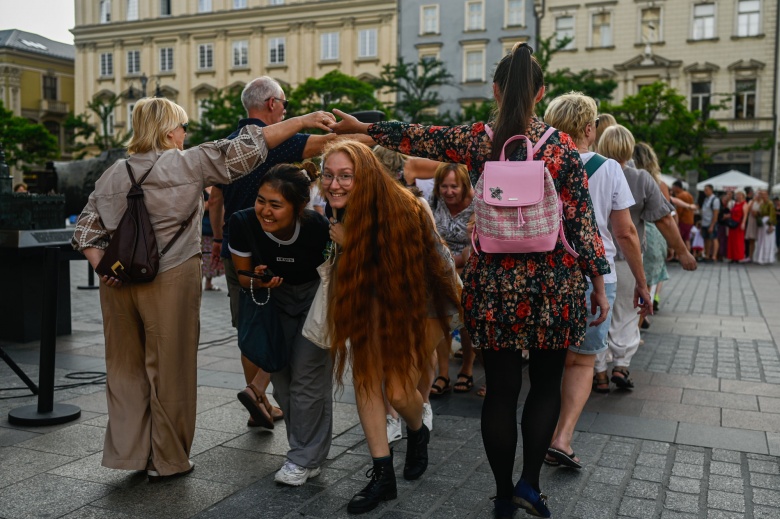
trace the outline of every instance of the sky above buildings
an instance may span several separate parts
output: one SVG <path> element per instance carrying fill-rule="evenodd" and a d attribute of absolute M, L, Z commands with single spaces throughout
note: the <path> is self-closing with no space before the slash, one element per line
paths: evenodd
<path fill-rule="evenodd" d="M 74 0 L 0 0 L 0 30 L 16 29 L 34 33 L 59 42 L 73 44 L 73 35 L 68 31 L 75 25 L 74 16 Z"/>

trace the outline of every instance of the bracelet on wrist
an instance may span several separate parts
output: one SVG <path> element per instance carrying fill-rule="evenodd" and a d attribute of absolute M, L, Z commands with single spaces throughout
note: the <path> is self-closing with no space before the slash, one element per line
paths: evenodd
<path fill-rule="evenodd" d="M 214 238 L 212 241 L 216 243 L 223 243 L 223 239 L 219 238 L 220 239 Z"/>

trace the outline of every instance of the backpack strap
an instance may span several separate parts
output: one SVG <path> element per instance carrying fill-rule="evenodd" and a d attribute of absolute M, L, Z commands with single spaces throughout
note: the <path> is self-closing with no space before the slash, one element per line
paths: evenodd
<path fill-rule="evenodd" d="M 141 185 L 146 179 L 151 172 L 153 166 L 141 177 L 140 181 L 136 181 L 135 177 L 129 164 L 129 160 L 126 160 L 125 164 L 127 169 L 128 174 L 131 182 L 131 185 L 135 187 L 140 187 Z"/>
<path fill-rule="evenodd" d="M 198 209 L 197 207 L 189 216 L 186 220 L 181 223 L 179 229 L 169 243 L 162 250 L 159 254 L 160 259 L 169 251 L 172 246 L 183 233 L 193 218 L 196 213 Z"/>
<path fill-rule="evenodd" d="M 589 180 L 595 172 L 609 159 L 597 153 L 596 153 L 585 163 L 585 167 L 587 174 Z"/>
<path fill-rule="evenodd" d="M 517 135 L 512 137 L 506 141 L 499 160 L 503 161 L 506 160 L 505 155 L 505 149 L 508 144 L 517 140 L 525 138 L 526 139 L 527 153 L 527 161 L 533 160 L 533 156 L 538 152 L 548 139 L 557 129 L 551 126 L 550 126 L 538 141 L 532 146 L 527 136 L 523 135 Z M 494 134 L 490 126 L 486 124 L 484 128 L 488 136 L 492 141 Z"/>

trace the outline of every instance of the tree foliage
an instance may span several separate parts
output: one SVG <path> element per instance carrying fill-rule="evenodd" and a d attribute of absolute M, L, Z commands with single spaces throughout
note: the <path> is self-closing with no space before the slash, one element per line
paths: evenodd
<path fill-rule="evenodd" d="M 495 101 L 491 100 L 480 103 L 472 103 L 464 106 L 461 111 L 454 114 L 447 112 L 440 117 L 441 124 L 448 126 L 461 125 L 469 125 L 478 122 L 487 122 L 492 119 L 496 108 Z"/>
<path fill-rule="evenodd" d="M 189 130 L 189 143 L 196 145 L 205 142 L 224 138 L 234 131 L 240 119 L 247 117 L 241 101 L 242 88 L 238 87 L 226 88 L 212 92 L 208 97 L 202 101 L 202 117 L 198 120 L 192 120 Z"/>
<path fill-rule="evenodd" d="M 597 75 L 595 70 L 582 70 L 578 72 L 573 72 L 568 68 L 550 70 L 550 64 L 553 56 L 564 49 L 570 43 L 571 38 L 567 37 L 560 40 L 556 40 L 556 34 L 540 40 L 539 45 L 534 54 L 543 71 L 546 90 L 545 96 L 536 108 L 536 114 L 543 115 L 550 101 L 554 98 L 572 91 L 577 91 L 596 99 L 597 103 L 611 100 L 613 92 L 618 87 L 615 80 L 601 77 Z"/>
<path fill-rule="evenodd" d="M 375 87 L 389 93 L 396 94 L 397 98 L 396 102 L 391 104 L 394 117 L 408 122 L 417 123 L 429 122 L 436 117 L 426 114 L 426 110 L 434 109 L 441 105 L 443 101 L 438 92 L 438 87 L 452 84 L 452 76 L 446 69 L 443 62 L 435 59 L 423 59 L 416 63 L 407 62 L 400 58 L 395 65 L 388 64 L 384 66 L 379 79 L 374 82 Z"/>
<path fill-rule="evenodd" d="M 15 116 L 12 111 L 5 109 L 1 100 L 0 103 L 0 142 L 5 152 L 7 163 L 12 166 L 17 166 L 27 170 L 29 165 L 42 163 L 57 158 L 59 151 L 58 143 L 56 137 L 49 133 L 42 124 L 33 123 L 23 117 Z"/>
<path fill-rule="evenodd" d="M 100 152 L 112 149 L 124 147 L 131 133 L 131 128 L 127 131 L 115 130 L 109 127 L 112 114 L 122 101 L 121 97 L 114 95 L 104 98 L 95 98 L 86 105 L 91 113 L 87 112 L 78 115 L 70 114 L 65 123 L 65 128 L 69 130 L 72 139 L 68 144 L 70 149 L 76 158 L 82 158 L 89 153 L 90 149 L 97 148 Z M 93 114 L 97 119 L 97 126 L 91 122 Z"/>
<path fill-rule="evenodd" d="M 704 144 L 705 139 L 726 131 L 715 119 L 705 118 L 699 109 L 692 111 L 688 109 L 686 97 L 680 94 L 674 89 L 659 81 L 644 87 L 635 95 L 625 97 L 621 103 L 616 105 L 603 104 L 602 110 L 613 114 L 617 120 L 631 131 L 637 141 L 647 142 L 656 152 L 662 170 L 684 174 L 690 171 L 698 171 L 700 175 L 707 175 L 704 166 L 712 162 L 712 157 Z"/>
<path fill-rule="evenodd" d="M 299 115 L 318 110 L 330 111 L 335 108 L 348 112 L 367 110 L 383 110 L 382 104 L 374 95 L 375 89 L 371 84 L 335 70 L 319 78 L 309 78 L 292 91 L 288 97 L 288 115 Z"/>

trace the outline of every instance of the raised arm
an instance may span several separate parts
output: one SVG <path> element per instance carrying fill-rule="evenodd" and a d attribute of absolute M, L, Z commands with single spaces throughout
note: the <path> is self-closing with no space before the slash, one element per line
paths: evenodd
<path fill-rule="evenodd" d="M 339 135 L 334 133 L 330 133 L 326 135 L 310 135 L 303 150 L 303 158 L 311 158 L 321 155 L 326 145 L 335 140 L 340 138 L 345 139 L 355 140 L 373 148 L 376 143 L 371 137 L 365 134 L 355 134 Z"/>
<path fill-rule="evenodd" d="M 317 111 L 301 116 L 290 118 L 278 123 L 264 127 L 263 132 L 268 148 L 272 149 L 303 130 L 308 129 L 318 129 L 330 132 L 330 128 L 335 124 L 335 117 L 330 113 L 321 111 Z"/>

